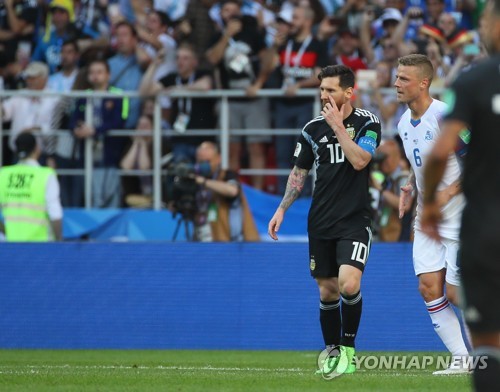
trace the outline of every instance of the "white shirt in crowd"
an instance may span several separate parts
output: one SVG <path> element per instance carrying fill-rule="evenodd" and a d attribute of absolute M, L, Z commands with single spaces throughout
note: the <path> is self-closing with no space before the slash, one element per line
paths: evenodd
<path fill-rule="evenodd" d="M 3 121 L 11 121 L 11 131 L 8 144 L 12 151 L 16 151 L 15 144 L 15 140 L 20 133 L 27 129 L 34 128 L 39 128 L 41 132 L 42 136 L 48 136 L 51 130 L 51 119 L 54 108 L 58 101 L 59 97 L 53 97 L 33 98 L 21 96 L 14 96 L 4 101 L 2 106 L 3 110 Z"/>

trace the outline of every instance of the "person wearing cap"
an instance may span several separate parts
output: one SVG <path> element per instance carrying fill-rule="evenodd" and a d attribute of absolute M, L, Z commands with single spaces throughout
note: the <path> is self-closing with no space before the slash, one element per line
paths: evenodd
<path fill-rule="evenodd" d="M 80 51 L 84 51 L 82 45 L 88 44 L 90 38 L 95 38 L 76 27 L 74 23 L 75 19 L 75 15 L 73 1 L 69 0 L 52 0 L 50 3 L 50 12 L 47 17 L 47 24 L 44 35 L 40 36 L 37 41 L 35 49 L 32 56 L 32 60 L 37 61 L 41 61 L 47 63 L 49 67 L 50 74 L 56 72 L 61 63 L 61 51 L 63 42 L 70 40 L 77 40 L 78 42 Z"/>
<path fill-rule="evenodd" d="M 19 162 L 11 166 L 5 166 L 0 169 L 0 206 L 4 221 L 3 229 L 7 241 L 18 242 L 35 242 L 58 241 L 62 240 L 62 222 L 63 212 L 60 200 L 59 187 L 55 171 L 51 168 L 40 166 L 38 160 L 41 154 L 41 150 L 34 135 L 28 132 L 24 132 L 19 135 L 15 141 Z"/>
<path fill-rule="evenodd" d="M 44 155 L 50 155 L 53 151 L 54 145 L 53 140 L 49 134 L 51 130 L 51 116 L 59 98 L 52 96 L 35 97 L 19 96 L 13 96 L 3 101 L 1 108 L 4 121 L 11 121 L 11 127 L 9 139 L 9 146 L 12 152 L 16 152 L 15 140 L 18 135 L 25 131 L 38 132 L 42 134 L 43 140 L 42 147 Z M 47 65 L 41 62 L 31 62 L 23 72 L 23 76 L 26 82 L 28 90 L 42 91 L 47 89 L 46 88 L 49 71 Z"/>

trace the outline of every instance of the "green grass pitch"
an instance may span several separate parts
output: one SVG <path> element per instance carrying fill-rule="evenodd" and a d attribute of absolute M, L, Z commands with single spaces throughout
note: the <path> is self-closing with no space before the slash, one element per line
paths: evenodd
<path fill-rule="evenodd" d="M 471 391 L 471 381 L 469 375 L 449 376 L 432 376 L 435 365 L 424 369 L 400 370 L 370 370 L 361 368 L 354 375 L 343 375 L 328 381 L 315 374 L 318 352 L 278 351 L 204 351 L 170 350 L 0 350 L 0 391 L 28 391 L 32 392 L 57 391 L 266 391 L 328 391 L 341 390 L 350 392 L 357 391 Z M 421 357 L 427 353 L 372 353 L 360 352 L 361 355 L 417 355 Z M 438 356 L 434 353 L 426 355 Z"/>

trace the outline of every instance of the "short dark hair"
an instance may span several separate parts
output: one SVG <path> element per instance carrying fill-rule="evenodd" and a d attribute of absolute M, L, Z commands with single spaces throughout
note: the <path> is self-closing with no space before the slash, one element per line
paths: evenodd
<path fill-rule="evenodd" d="M 138 34 L 136 29 L 134 25 L 127 21 L 121 21 L 115 24 L 115 31 L 120 27 L 125 26 L 129 28 L 131 32 L 131 33 L 136 39 L 138 36 Z"/>
<path fill-rule="evenodd" d="M 36 148 L 37 142 L 35 136 L 30 132 L 25 131 L 20 134 L 15 140 L 16 151 L 20 159 L 24 159 L 31 155 Z"/>
<path fill-rule="evenodd" d="M 79 47 L 77 41 L 78 40 L 72 39 L 67 39 L 69 40 L 65 40 L 62 44 L 62 47 L 67 46 L 73 46 L 74 50 L 78 53 L 81 51 L 79 51 Z"/>
<path fill-rule="evenodd" d="M 107 60 L 102 58 L 95 58 L 89 62 L 88 68 L 89 70 L 91 66 L 96 63 L 104 65 L 108 73 L 110 73 L 110 66 Z"/>
<path fill-rule="evenodd" d="M 168 26 L 172 25 L 172 22 L 167 13 L 163 11 L 156 9 L 155 9 L 151 11 L 152 14 L 156 14 L 159 17 L 161 26 Z"/>
<path fill-rule="evenodd" d="M 355 82 L 355 77 L 354 73 L 351 68 L 344 65 L 330 65 L 321 69 L 320 74 L 319 72 L 318 79 L 321 81 L 326 78 L 333 77 L 339 77 L 339 86 L 344 90 L 350 87 L 354 88 Z"/>
<path fill-rule="evenodd" d="M 220 8 L 222 8 L 225 4 L 229 3 L 233 3 L 236 4 L 241 7 L 242 5 L 241 1 L 239 0 L 224 0 L 220 1 Z"/>

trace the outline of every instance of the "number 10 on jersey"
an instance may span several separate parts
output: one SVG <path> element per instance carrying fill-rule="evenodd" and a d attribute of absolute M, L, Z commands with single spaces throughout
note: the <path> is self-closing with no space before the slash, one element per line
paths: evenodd
<path fill-rule="evenodd" d="M 335 143 L 337 144 L 327 144 L 327 148 L 329 149 L 330 153 L 330 163 L 337 163 L 344 162 L 345 158 L 344 153 L 340 145 L 341 144 Z"/>

